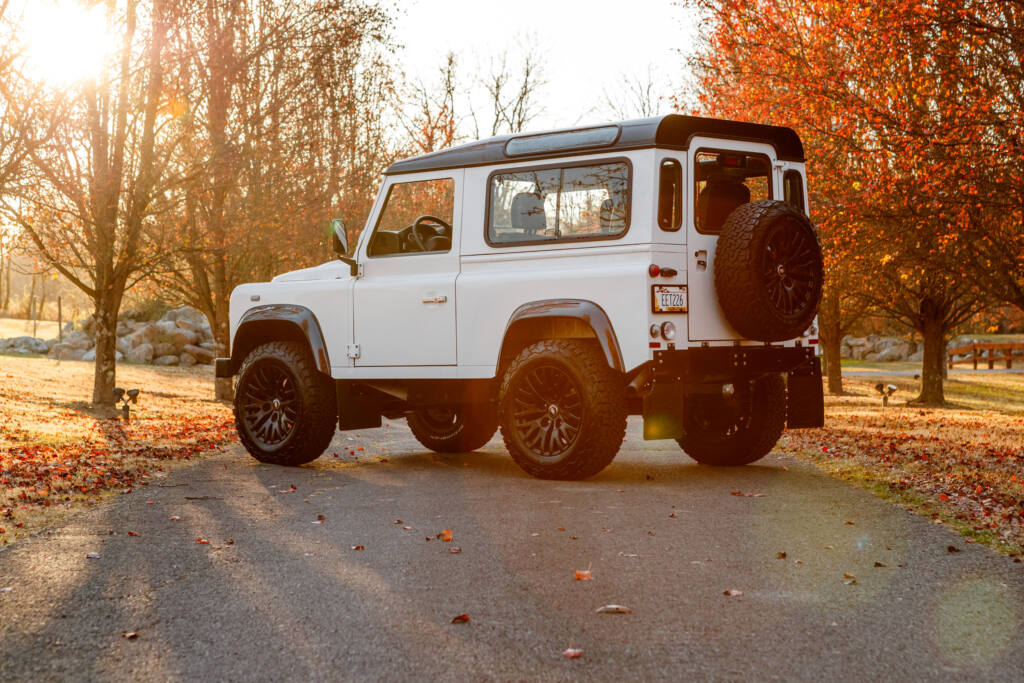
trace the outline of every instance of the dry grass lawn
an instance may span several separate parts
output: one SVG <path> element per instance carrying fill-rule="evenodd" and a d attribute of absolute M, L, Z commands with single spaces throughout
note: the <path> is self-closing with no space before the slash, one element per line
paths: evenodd
<path fill-rule="evenodd" d="M 31 320 L 16 319 L 10 318 L 0 318 L 0 339 L 23 336 L 32 336 L 33 328 L 33 324 Z M 51 321 L 37 321 L 36 328 L 36 337 L 44 339 L 56 338 L 58 334 L 58 323 Z"/>
<path fill-rule="evenodd" d="M 224 447 L 235 435 L 229 407 L 214 400 L 210 368 L 186 369 L 123 365 L 118 368 L 118 386 L 140 389 L 139 404 L 133 406 L 129 423 L 122 420 L 119 412 L 97 413 L 89 404 L 93 379 L 93 364 L 84 362 L 59 362 L 43 358 L 0 355 L 0 546 L 49 524 L 76 506 L 91 505 L 112 494 L 128 492 L 147 484 L 151 477 L 179 463 Z"/>
<path fill-rule="evenodd" d="M 938 523 L 951 524 L 972 541 L 981 541 L 1017 557 L 1024 551 L 1024 373 L 954 373 L 944 387 L 949 406 L 935 409 L 906 404 L 917 395 L 918 382 L 911 377 L 859 377 L 850 372 L 843 380 L 848 396 L 826 397 L 826 428 L 785 432 L 780 447 L 827 470 L 932 517 Z M 887 408 L 873 387 L 879 382 L 896 384 L 899 388 Z"/>

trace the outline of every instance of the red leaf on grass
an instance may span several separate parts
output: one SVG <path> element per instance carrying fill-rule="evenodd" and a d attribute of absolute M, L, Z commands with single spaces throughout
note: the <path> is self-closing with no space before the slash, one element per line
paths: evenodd
<path fill-rule="evenodd" d="M 466 623 L 470 621 L 469 615 L 464 613 L 456 616 L 452 618 L 450 623 L 454 624 L 459 623 Z"/>

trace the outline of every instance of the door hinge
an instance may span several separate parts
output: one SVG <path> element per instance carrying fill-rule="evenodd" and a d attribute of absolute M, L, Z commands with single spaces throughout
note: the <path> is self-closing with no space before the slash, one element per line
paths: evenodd
<path fill-rule="evenodd" d="M 360 356 L 360 344 L 349 344 L 347 347 L 347 357 L 353 359 L 358 359 Z"/>

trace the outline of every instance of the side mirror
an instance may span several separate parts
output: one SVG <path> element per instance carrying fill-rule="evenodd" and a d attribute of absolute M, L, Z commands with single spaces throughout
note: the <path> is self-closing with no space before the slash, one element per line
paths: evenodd
<path fill-rule="evenodd" d="M 345 226 L 343 221 L 339 218 L 332 219 L 332 246 L 333 250 L 340 260 L 348 265 L 350 269 L 350 273 L 354 278 L 358 273 L 358 262 L 354 259 L 347 256 L 349 248 Z"/>
<path fill-rule="evenodd" d="M 343 221 L 339 218 L 332 219 L 333 247 L 334 252 L 339 256 L 346 256 L 349 250 L 346 231 Z"/>

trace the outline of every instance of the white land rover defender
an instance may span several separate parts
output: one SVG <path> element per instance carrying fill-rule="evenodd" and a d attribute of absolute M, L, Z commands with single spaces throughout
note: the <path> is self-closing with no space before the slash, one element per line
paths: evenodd
<path fill-rule="evenodd" d="M 427 449 L 464 453 L 484 446 L 499 428 L 511 457 L 531 476 L 578 480 L 598 473 L 614 459 L 624 437 L 628 414 L 642 415 L 645 439 L 675 439 L 690 457 L 713 466 L 751 463 L 770 452 L 784 429 L 822 426 L 823 398 L 814 322 L 823 276 L 821 251 L 807 214 L 802 143 L 791 129 L 676 115 L 578 129 L 498 137 L 396 162 L 386 171 L 381 191 L 351 256 L 341 221 L 335 221 L 335 261 L 235 288 L 230 301 L 231 357 L 216 360 L 217 377 L 237 377 L 235 417 L 241 443 L 260 461 L 293 466 L 314 460 L 326 449 L 336 430 L 380 427 L 382 418 L 406 417 L 412 433 Z"/>

